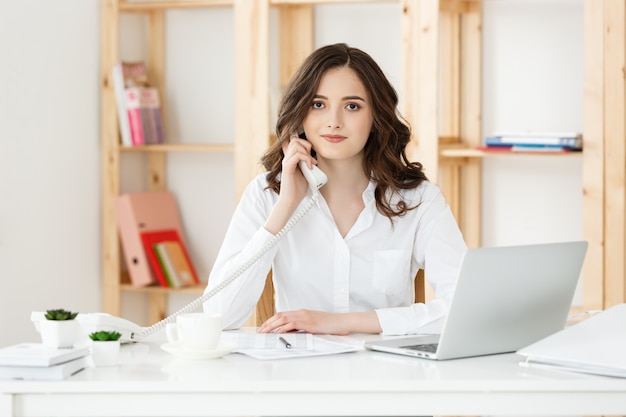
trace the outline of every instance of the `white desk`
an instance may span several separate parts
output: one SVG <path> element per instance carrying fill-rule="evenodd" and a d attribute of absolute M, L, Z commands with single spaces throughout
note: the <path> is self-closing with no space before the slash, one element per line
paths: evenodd
<path fill-rule="evenodd" d="M 291 416 L 358 415 L 362 416 L 451 415 L 626 415 L 626 379 L 620 379 L 520 367 L 519 356 L 512 354 L 439 362 L 366 351 L 330 356 L 270 361 L 260 361 L 238 354 L 231 354 L 220 359 L 196 362 L 182 361 L 162 351 L 158 345 L 140 343 L 123 347 L 121 365 L 109 368 L 89 368 L 67 380 L 56 382 L 0 381 L 0 416 Z"/>

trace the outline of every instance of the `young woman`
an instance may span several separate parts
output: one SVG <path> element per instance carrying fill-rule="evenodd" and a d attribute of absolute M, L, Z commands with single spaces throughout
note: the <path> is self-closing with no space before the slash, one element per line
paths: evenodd
<path fill-rule="evenodd" d="M 239 328 L 250 317 L 262 292 L 267 274 L 272 269 L 277 313 L 260 327 L 259 332 L 285 332 L 300 330 L 307 332 L 344 335 L 352 332 L 398 334 L 438 331 L 443 323 L 455 285 L 457 272 L 466 246 L 453 216 L 438 187 L 427 181 L 421 164 L 407 160 L 405 148 L 410 139 L 410 129 L 397 113 L 398 96 L 377 64 L 367 53 L 343 44 L 321 47 L 308 57 L 291 81 L 280 105 L 276 131 L 278 140 L 261 159 L 267 172 L 256 177 L 247 187 L 235 212 L 205 291 L 210 291 L 252 257 L 310 201 L 312 191 L 298 166 L 303 160 L 310 169 L 315 164 L 328 176 L 328 182 L 320 190 L 317 202 L 279 241 L 246 271 L 204 305 L 205 311 L 222 314 L 224 328 Z M 426 304 L 414 303 L 414 278 L 420 268 L 436 292 L 436 298 Z"/>

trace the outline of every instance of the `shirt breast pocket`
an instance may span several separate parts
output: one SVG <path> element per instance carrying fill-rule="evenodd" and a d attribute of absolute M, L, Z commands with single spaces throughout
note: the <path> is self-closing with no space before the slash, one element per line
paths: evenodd
<path fill-rule="evenodd" d="M 412 290 L 410 272 L 410 264 L 411 250 L 385 250 L 383 251 L 376 251 L 374 257 L 373 275 L 372 282 L 374 288 L 382 292 L 388 296 L 401 296 Z"/>

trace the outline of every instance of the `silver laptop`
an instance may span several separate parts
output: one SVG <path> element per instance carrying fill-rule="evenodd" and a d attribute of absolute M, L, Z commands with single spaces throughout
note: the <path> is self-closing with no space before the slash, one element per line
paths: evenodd
<path fill-rule="evenodd" d="M 457 285 L 441 335 L 412 336 L 365 342 L 366 349 L 439 360 L 512 352 L 537 341 L 564 328 L 579 278 L 587 247 L 586 241 L 471 249 L 465 253 L 459 273 Z"/>

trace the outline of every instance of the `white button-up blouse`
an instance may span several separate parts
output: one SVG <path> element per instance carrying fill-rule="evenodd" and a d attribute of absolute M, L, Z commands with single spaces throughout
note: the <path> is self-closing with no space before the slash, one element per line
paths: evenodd
<path fill-rule="evenodd" d="M 341 313 L 375 310 L 384 334 L 436 333 L 440 331 L 452 297 L 462 257 L 467 248 L 453 215 L 438 187 L 425 180 L 418 188 L 401 191 L 401 197 L 408 205 L 418 207 L 391 221 L 377 210 L 374 195 L 375 183 L 371 182 L 363 194 L 364 209 L 345 238 L 339 233 L 328 206 L 322 196 L 303 218 L 273 247 L 239 277 L 204 304 L 204 311 L 221 314 L 224 328 L 239 328 L 250 317 L 263 290 L 267 274 L 271 268 L 274 282 L 276 311 L 289 311 L 304 309 Z M 227 278 L 241 265 L 256 255 L 266 242 L 273 237 L 263 226 L 279 196 L 267 188 L 266 174 L 259 174 L 247 187 L 235 211 L 209 279 L 205 293 Z M 426 278 L 435 291 L 435 298 L 425 304 L 414 302 L 414 279 L 419 269 L 424 269 Z M 296 212 L 307 204 L 306 197 Z M 392 201 L 399 201 L 397 194 Z"/>

